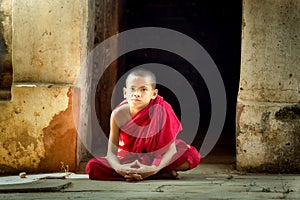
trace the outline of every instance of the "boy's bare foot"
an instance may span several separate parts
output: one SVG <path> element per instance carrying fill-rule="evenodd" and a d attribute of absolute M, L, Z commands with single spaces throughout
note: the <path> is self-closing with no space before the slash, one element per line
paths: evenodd
<path fill-rule="evenodd" d="M 168 172 L 160 173 L 160 172 L 152 176 L 151 175 L 151 179 L 179 179 L 181 178 L 179 174 L 174 170 L 172 170 Z"/>

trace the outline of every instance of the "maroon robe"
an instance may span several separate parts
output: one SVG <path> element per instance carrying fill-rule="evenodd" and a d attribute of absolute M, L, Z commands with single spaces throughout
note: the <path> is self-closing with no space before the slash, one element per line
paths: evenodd
<path fill-rule="evenodd" d="M 120 128 L 119 147 L 117 155 L 121 164 L 131 163 L 136 160 L 146 165 L 154 165 L 158 166 L 160 164 L 163 154 L 168 150 L 170 145 L 175 141 L 177 152 L 172 158 L 168 166 L 161 170 L 162 172 L 171 170 L 181 165 L 185 162 L 189 162 L 191 169 L 197 166 L 200 162 L 200 154 L 194 147 L 187 144 L 183 141 L 179 139 L 176 139 L 177 134 L 182 130 L 180 121 L 179 121 L 171 107 L 168 103 L 164 101 L 162 97 L 158 96 L 155 99 L 150 101 L 149 105 L 136 114 L 126 123 Z M 103 180 L 126 180 L 122 176 L 115 172 L 115 171 L 110 165 L 105 157 L 100 158 L 94 158 L 89 161 L 86 167 L 86 169 L 90 179 Z M 122 106 L 128 102 L 124 101 L 118 106 Z"/>

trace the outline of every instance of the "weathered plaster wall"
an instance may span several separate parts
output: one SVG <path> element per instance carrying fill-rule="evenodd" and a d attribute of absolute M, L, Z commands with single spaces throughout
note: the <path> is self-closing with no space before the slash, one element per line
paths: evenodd
<path fill-rule="evenodd" d="M 77 165 L 76 149 L 77 145 L 77 133 L 73 118 L 73 91 L 79 70 L 87 52 L 87 41 L 88 1 L 75 0 L 71 1 L 60 0 L 50 1 L 23 0 L 21 1 L 13 1 L 12 8 L 13 29 L 12 36 L 12 51 L 13 75 L 12 100 L 8 102 L 0 102 L 0 169 L 0 173 L 13 173 L 25 170 L 30 172 L 61 171 L 61 161 L 73 171 Z"/>
<path fill-rule="evenodd" d="M 74 139 L 76 139 L 76 133 L 71 121 L 57 121 L 57 118 L 62 116 L 62 113 L 71 108 L 69 104 L 69 98 L 66 98 L 68 93 L 68 88 L 62 87 L 53 87 L 49 88 L 46 86 L 33 86 L 15 85 L 12 90 L 13 96 L 13 101 L 8 103 L 1 103 L 0 130 L 1 137 L 0 140 L 0 149 L 1 173 L 9 172 L 13 172 L 17 170 L 22 170 L 33 171 L 38 168 L 42 161 L 48 163 L 49 167 L 53 169 L 53 165 L 59 165 L 55 167 L 60 167 L 60 161 L 70 164 L 75 164 L 69 160 L 74 159 L 74 155 L 70 154 L 70 150 L 64 145 L 69 145 L 74 146 Z M 64 139 L 64 144 L 59 146 L 53 144 Z M 52 127 L 54 122 L 57 127 Z M 47 154 L 52 154 L 52 156 L 47 156 Z M 62 160 L 54 160 L 59 158 Z M 71 130 L 72 132 L 67 132 Z M 60 137 L 55 136 L 60 135 Z M 65 148 L 64 150 L 60 148 Z"/>
<path fill-rule="evenodd" d="M 242 61 L 241 66 L 240 86 L 238 98 L 237 117 L 237 165 L 238 169 L 253 171 L 292 172 L 300 171 L 300 90 L 300 5 L 300 1 L 262 0 L 244 0 L 243 11 Z"/>

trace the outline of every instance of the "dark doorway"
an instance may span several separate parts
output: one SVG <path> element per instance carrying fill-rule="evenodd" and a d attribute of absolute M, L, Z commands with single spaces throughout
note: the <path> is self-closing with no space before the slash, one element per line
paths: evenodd
<path fill-rule="evenodd" d="M 217 144 L 213 150 L 207 157 L 207 162 L 222 162 L 217 156 L 226 156 L 233 162 L 235 155 L 235 123 L 236 103 L 240 71 L 241 33 L 242 7 L 242 1 L 233 1 L 181 0 L 131 0 L 126 3 L 125 16 L 122 22 L 123 30 L 126 30 L 141 27 L 160 27 L 172 29 L 181 32 L 195 40 L 206 49 L 216 64 L 223 78 L 226 90 L 227 100 L 227 110 L 226 119 L 223 131 Z M 139 65 L 152 62 L 165 64 L 175 69 L 188 79 L 194 90 L 196 91 L 197 97 L 201 102 L 199 106 L 201 111 L 201 120 L 196 138 L 194 139 L 193 144 L 199 149 L 203 141 L 209 124 L 210 114 L 210 97 L 206 85 L 197 71 L 188 63 L 180 57 L 169 52 L 152 49 L 145 49 L 132 52 L 125 55 L 125 62 L 118 67 L 118 78 L 130 69 Z M 158 86 L 160 93 L 173 107 L 177 115 L 180 116 L 180 109 L 177 101 L 172 92 L 162 86 Z"/>

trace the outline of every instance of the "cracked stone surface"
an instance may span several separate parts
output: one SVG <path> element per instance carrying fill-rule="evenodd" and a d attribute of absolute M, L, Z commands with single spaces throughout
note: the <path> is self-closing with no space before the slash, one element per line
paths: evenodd
<path fill-rule="evenodd" d="M 300 174 L 251 174 L 235 171 L 231 165 L 209 164 L 203 164 L 193 170 L 180 173 L 183 179 L 177 180 L 149 180 L 133 183 L 114 181 L 93 181 L 85 179 L 71 180 L 72 185 L 57 192 L 45 192 L 37 193 L 33 192 L 21 193 L 14 193 L 0 194 L 0 199 L 90 199 L 173 199 L 262 199 L 300 199 Z M 61 182 L 66 180 L 57 180 Z"/>

